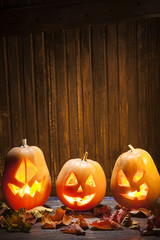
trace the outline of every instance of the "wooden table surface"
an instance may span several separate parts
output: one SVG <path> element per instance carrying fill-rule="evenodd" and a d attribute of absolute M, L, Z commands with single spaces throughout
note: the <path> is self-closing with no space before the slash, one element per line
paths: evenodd
<path fill-rule="evenodd" d="M 75 240 L 79 239 L 84 240 L 88 239 L 91 240 L 93 239 L 98 240 L 102 239 L 103 240 L 138 240 L 158 240 L 159 238 L 160 237 L 152 236 L 141 236 L 138 230 L 132 230 L 128 228 L 124 227 L 123 230 L 101 231 L 86 230 L 86 234 L 84 236 L 82 235 L 79 236 L 63 233 L 59 230 L 61 229 L 42 229 L 41 227 L 41 223 L 39 222 L 32 226 L 30 233 L 16 232 L 11 233 L 0 229 L 0 239 L 7 240 L 13 239 L 18 240 L 53 240 L 51 239 L 58 240 Z M 46 204 L 50 206 L 51 208 L 56 209 L 59 207 L 63 206 L 59 199 L 55 197 L 50 197 L 47 202 Z M 112 210 L 114 210 L 116 203 L 114 199 L 110 197 L 105 197 L 103 201 L 102 200 L 102 204 L 106 204 L 111 207 Z M 146 223 L 146 218 L 132 218 L 134 219 L 140 223 L 140 226 L 145 227 Z M 93 221 L 93 217 L 90 217 L 90 214 L 87 212 L 83 213 L 83 215 L 81 211 L 81 214 L 89 221 Z"/>

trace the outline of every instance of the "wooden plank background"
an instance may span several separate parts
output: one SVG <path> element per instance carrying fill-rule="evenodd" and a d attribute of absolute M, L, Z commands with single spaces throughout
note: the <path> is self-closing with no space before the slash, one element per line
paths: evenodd
<path fill-rule="evenodd" d="M 23 138 L 28 138 L 28 145 L 37 145 L 43 150 L 52 178 L 52 195 L 55 195 L 55 182 L 62 165 L 71 158 L 81 157 L 86 149 L 89 153 L 89 158 L 98 161 L 104 170 L 109 184 L 115 161 L 120 154 L 128 150 L 128 144 L 145 149 L 151 154 L 159 171 L 160 171 L 159 150 L 160 120 L 160 19 L 158 16 L 137 19 L 121 20 L 117 22 L 80 26 L 69 28 L 50 29 L 50 31 L 46 31 L 26 33 L 6 35 L 0 37 L 0 178 L 2 177 L 5 157 L 9 149 L 15 146 L 20 146 Z M 9 7 L 9 3 L 21 5 L 22 1 L 1 1 L 1 8 Z M 37 1 L 23 1 L 29 5 Z M 107 195 L 111 195 L 108 183 Z"/>

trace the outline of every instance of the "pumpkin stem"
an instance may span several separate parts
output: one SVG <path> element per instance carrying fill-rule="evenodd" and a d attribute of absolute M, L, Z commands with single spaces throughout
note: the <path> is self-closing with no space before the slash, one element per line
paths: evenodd
<path fill-rule="evenodd" d="M 83 156 L 82 159 L 82 161 L 86 161 L 88 156 L 88 152 L 86 151 Z"/>
<path fill-rule="evenodd" d="M 23 139 L 22 142 L 22 147 L 27 147 L 28 146 L 27 143 L 27 139 Z"/>
<path fill-rule="evenodd" d="M 134 152 L 135 148 L 130 144 L 127 146 L 132 150 L 130 151 Z"/>

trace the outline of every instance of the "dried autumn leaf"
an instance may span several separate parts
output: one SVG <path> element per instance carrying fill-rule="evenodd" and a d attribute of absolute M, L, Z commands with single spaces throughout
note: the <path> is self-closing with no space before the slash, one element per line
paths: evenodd
<path fill-rule="evenodd" d="M 130 227 L 132 225 L 132 221 L 131 216 L 128 212 L 122 221 L 121 224 L 121 225 L 126 227 Z"/>
<path fill-rule="evenodd" d="M 93 209 L 93 215 L 97 217 L 102 217 L 105 213 L 105 216 L 109 216 L 110 214 L 111 208 L 106 205 L 102 205 L 104 206 L 99 206 Z"/>
<path fill-rule="evenodd" d="M 37 219 L 36 217 L 35 219 L 35 216 L 27 212 L 26 214 L 26 218 L 25 221 L 31 223 L 32 225 L 36 223 Z"/>
<path fill-rule="evenodd" d="M 70 225 L 72 221 L 73 217 L 70 215 L 68 215 L 68 211 L 66 215 L 66 211 L 61 208 L 59 208 L 55 211 L 57 212 L 53 215 L 47 213 L 43 215 L 41 219 L 42 227 L 43 228 L 47 228 L 51 229 L 54 228 L 58 228 L 64 225 Z"/>
<path fill-rule="evenodd" d="M 110 217 L 110 219 L 118 223 L 121 223 L 127 214 L 127 210 L 124 208 L 120 208 L 122 209 L 118 209 L 114 211 Z"/>
<path fill-rule="evenodd" d="M 24 209 L 20 209 L 18 212 L 14 211 L 11 215 L 7 215 L 0 223 L 2 228 L 7 229 L 5 230 L 15 232 L 20 231 L 29 232 L 31 228 L 31 223 L 27 222 L 26 219 L 26 210 Z"/>
<path fill-rule="evenodd" d="M 63 208 L 59 208 L 55 211 L 57 212 L 53 215 L 49 215 L 51 216 L 52 221 L 61 221 L 63 217 L 64 213 L 65 215 L 65 210 L 61 209 Z"/>
<path fill-rule="evenodd" d="M 85 235 L 85 231 L 77 224 L 75 223 L 73 224 L 69 227 L 63 230 L 60 230 L 64 233 L 72 234 L 79 235 Z"/>
<path fill-rule="evenodd" d="M 62 219 L 62 224 L 66 226 L 70 225 L 72 221 L 73 217 L 71 215 L 67 215 L 65 213 Z"/>
<path fill-rule="evenodd" d="M 38 207 L 33 208 L 27 211 L 27 213 L 29 213 L 33 215 L 36 219 L 40 219 L 42 216 L 43 215 L 46 213 L 54 213 L 54 210 L 50 208 L 47 208 L 42 206 L 38 206 Z"/>
<path fill-rule="evenodd" d="M 2 216 L 0 216 L 0 226 L 2 227 L 5 221 L 5 218 Z"/>
<path fill-rule="evenodd" d="M 4 214 L 7 209 L 7 207 L 2 207 L 4 208 L 0 208 L 0 216 Z"/>
<path fill-rule="evenodd" d="M 135 210 L 131 210 L 130 212 L 131 216 L 141 218 L 145 218 L 150 216 L 151 215 L 151 211 L 147 209 L 143 208 L 142 208 Z"/>
<path fill-rule="evenodd" d="M 154 224 L 156 227 L 156 228 L 160 228 L 160 214 L 156 214 L 158 215 L 155 215 L 155 219 Z"/>
<path fill-rule="evenodd" d="M 104 219 L 100 220 L 97 220 L 89 224 L 92 226 L 92 230 L 97 229 L 106 230 L 121 229 L 122 229 L 121 225 L 114 221 L 108 218 L 109 219 L 102 220 Z"/>
<path fill-rule="evenodd" d="M 140 230 L 140 226 L 138 222 L 134 220 L 132 220 L 132 224 L 128 227 L 131 229 Z"/>
<path fill-rule="evenodd" d="M 160 238 L 160 228 L 153 228 L 153 235 L 155 236 L 159 236 Z"/>
<path fill-rule="evenodd" d="M 88 229 L 88 222 L 83 218 L 81 214 L 79 214 L 79 216 L 76 222 L 76 224 L 77 224 L 83 229 Z"/>
<path fill-rule="evenodd" d="M 52 215 L 51 215 L 47 213 L 45 214 L 41 217 L 41 221 L 42 227 L 43 228 L 47 229 L 45 228 L 51 229 L 56 228 L 57 225 L 61 223 L 61 219 L 60 221 L 53 220 L 55 221 L 52 220 Z"/>

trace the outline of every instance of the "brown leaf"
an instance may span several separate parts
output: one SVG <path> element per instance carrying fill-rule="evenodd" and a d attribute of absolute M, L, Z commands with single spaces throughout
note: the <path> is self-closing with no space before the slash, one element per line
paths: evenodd
<path fill-rule="evenodd" d="M 62 219 L 62 224 L 67 226 L 71 224 L 73 217 L 71 215 L 67 215 L 65 213 Z"/>
<path fill-rule="evenodd" d="M 83 229 L 88 229 L 88 222 L 83 218 L 81 214 L 80 214 L 76 222 L 76 224 L 77 224 Z"/>
<path fill-rule="evenodd" d="M 160 228 L 160 214 L 157 214 L 155 217 L 154 225 L 158 228 Z"/>
<path fill-rule="evenodd" d="M 38 218 L 36 218 L 31 214 L 27 212 L 25 217 L 25 221 L 31 223 L 32 225 L 36 223 L 37 219 Z"/>
<path fill-rule="evenodd" d="M 0 223 L 1 227 L 7 230 L 7 231 L 14 232 L 20 231 L 29 232 L 31 228 L 31 223 L 26 221 L 26 210 L 24 209 L 19 209 L 19 211 L 13 211 L 11 215 L 6 215 L 5 218 L 2 216 L 1 217 Z"/>
<path fill-rule="evenodd" d="M 61 224 L 61 220 L 60 222 L 54 221 L 56 222 L 48 221 L 46 222 L 42 225 L 43 230 L 44 229 L 53 229 L 57 228 L 57 226 Z"/>
<path fill-rule="evenodd" d="M 7 207 L 4 207 L 0 208 L 0 216 L 4 214 L 7 209 Z"/>
<path fill-rule="evenodd" d="M 41 217 L 42 228 L 43 228 L 47 229 L 45 228 L 52 229 L 57 227 L 57 225 L 61 224 L 62 220 L 58 221 L 52 219 L 55 218 L 51 215 L 47 213 L 45 214 Z M 57 218 L 58 220 L 58 217 Z"/>
<path fill-rule="evenodd" d="M 6 219 L 2 216 L 0 216 L 0 226 L 2 226 L 4 224 L 5 220 Z"/>
<path fill-rule="evenodd" d="M 72 221 L 73 217 L 70 215 L 66 214 L 66 211 L 61 208 L 59 208 L 55 211 L 57 212 L 53 215 L 52 215 L 48 213 L 44 214 L 41 219 L 42 227 L 42 228 L 46 228 L 50 229 L 59 228 L 64 225 L 70 225 Z"/>
<path fill-rule="evenodd" d="M 153 235 L 155 236 L 159 236 L 160 238 L 160 228 L 153 228 Z"/>
<path fill-rule="evenodd" d="M 131 226 L 132 225 L 132 221 L 131 216 L 128 212 L 122 221 L 121 224 L 121 225 L 127 227 Z"/>
<path fill-rule="evenodd" d="M 127 214 L 127 210 L 124 208 L 120 208 L 122 209 L 118 209 L 114 211 L 110 217 L 110 219 L 118 223 L 121 223 Z"/>
<path fill-rule="evenodd" d="M 133 220 L 132 219 L 132 224 L 128 227 L 131 229 L 140 230 L 140 226 L 138 222 Z"/>
<path fill-rule="evenodd" d="M 63 230 L 60 230 L 64 233 L 72 234 L 79 235 L 85 235 L 85 231 L 77 224 L 75 223 L 73 224 L 69 227 Z"/>
<path fill-rule="evenodd" d="M 111 208 L 106 205 L 102 205 L 104 206 L 100 206 L 93 209 L 93 215 L 97 217 L 102 217 L 103 215 L 108 216 L 110 215 Z"/>
<path fill-rule="evenodd" d="M 52 213 L 53 215 L 54 211 L 54 210 L 50 208 L 47 208 L 42 206 L 38 206 L 38 207 L 33 208 L 27 211 L 27 213 L 29 213 L 33 215 L 36 219 L 41 219 L 42 215 L 44 215 L 46 213 Z"/>
<path fill-rule="evenodd" d="M 104 219 L 100 220 L 97 220 L 93 222 L 90 224 L 94 229 L 109 230 L 118 229 L 122 229 L 121 225 L 114 221 L 108 218 L 109 219 L 102 220 Z"/>
<path fill-rule="evenodd" d="M 135 210 L 131 210 L 130 212 L 131 216 L 141 218 L 145 218 L 150 216 L 151 215 L 151 211 L 147 209 L 143 208 L 142 208 Z"/>
<path fill-rule="evenodd" d="M 64 213 L 65 215 L 65 210 L 61 209 L 63 208 L 59 208 L 55 211 L 57 212 L 53 215 L 49 215 L 51 216 L 52 221 L 61 221 L 63 217 Z"/>

